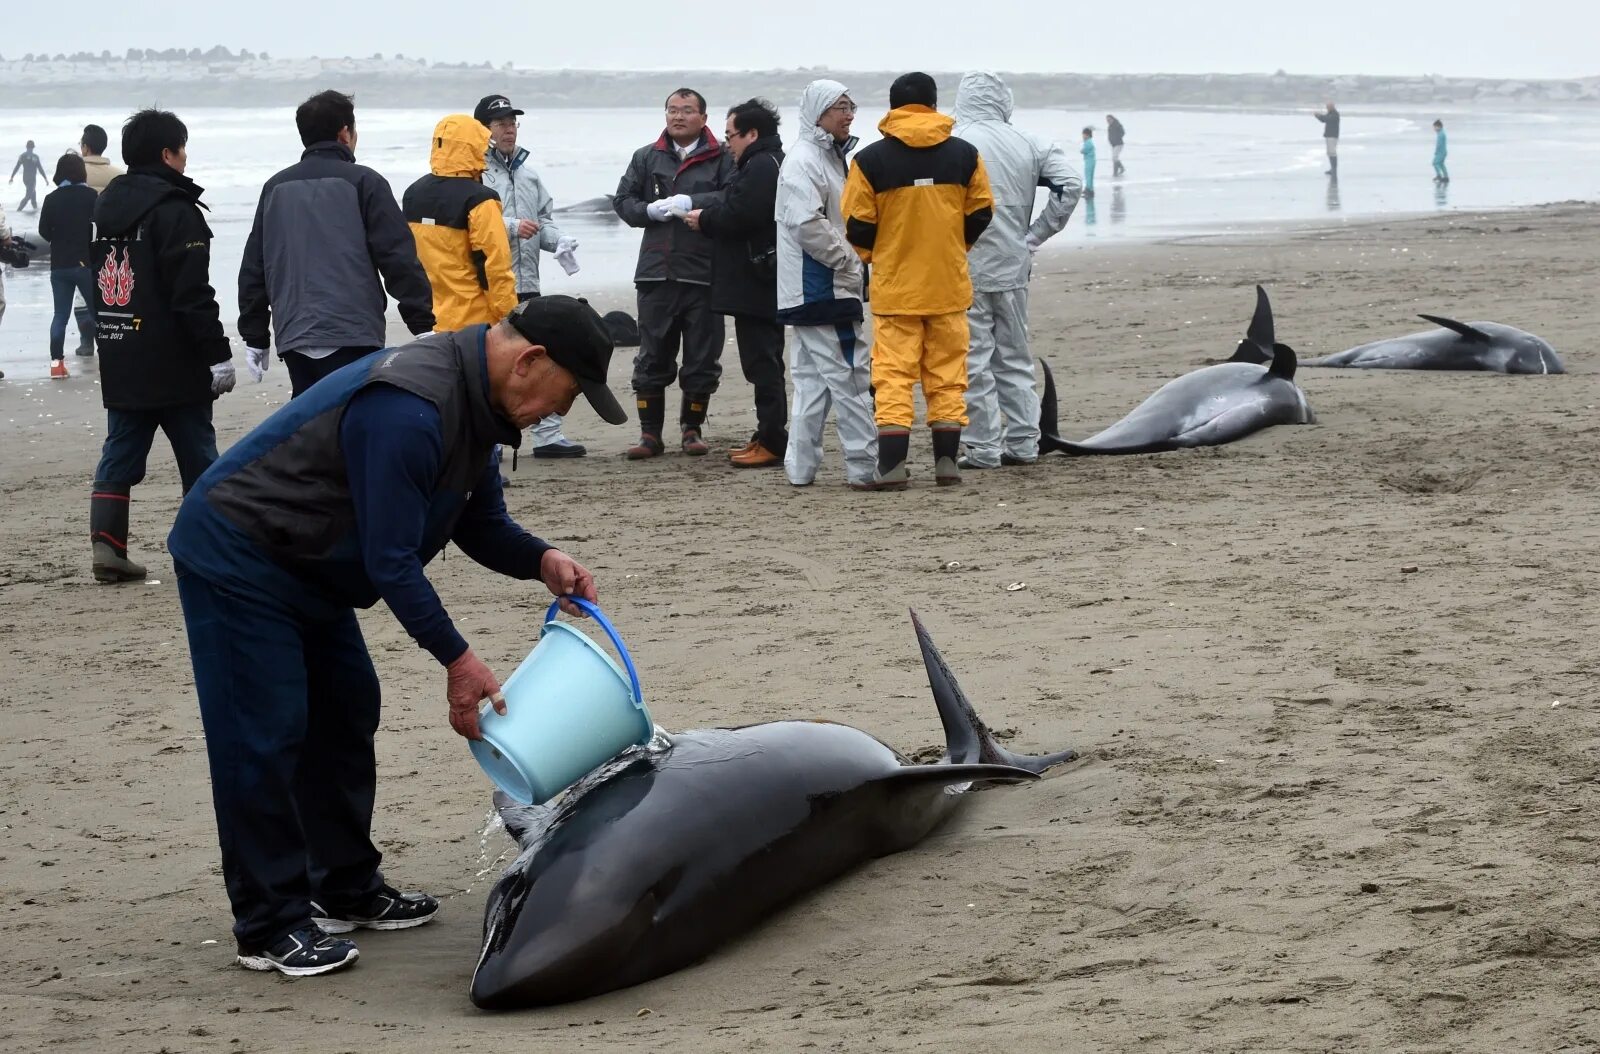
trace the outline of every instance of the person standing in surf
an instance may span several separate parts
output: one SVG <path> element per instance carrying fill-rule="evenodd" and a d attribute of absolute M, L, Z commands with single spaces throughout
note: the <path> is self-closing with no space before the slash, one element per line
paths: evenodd
<path fill-rule="evenodd" d="M 1435 147 L 1432 162 L 1435 175 L 1434 179 L 1436 183 L 1448 183 L 1450 179 L 1446 165 L 1446 160 L 1448 152 L 1447 139 L 1442 120 L 1437 119 L 1432 123 L 1435 131 Z"/>
<path fill-rule="evenodd" d="M 1125 168 L 1120 159 L 1123 148 L 1125 136 L 1125 129 L 1121 122 L 1113 115 L 1107 113 L 1107 140 L 1112 149 L 1113 167 L 1113 176 L 1120 176 L 1125 173 Z"/>
<path fill-rule="evenodd" d="M 1080 151 L 1083 161 L 1083 186 L 1082 197 L 1091 200 L 1094 196 L 1094 178 L 1096 163 L 1096 147 L 1093 138 L 1093 128 L 1087 126 L 1082 129 L 1082 144 Z"/>
<path fill-rule="evenodd" d="M 1325 113 L 1312 113 L 1324 125 L 1324 136 L 1329 166 L 1325 173 L 1334 176 L 1338 175 L 1338 141 L 1340 136 L 1341 116 L 1332 100 L 1325 103 Z"/>

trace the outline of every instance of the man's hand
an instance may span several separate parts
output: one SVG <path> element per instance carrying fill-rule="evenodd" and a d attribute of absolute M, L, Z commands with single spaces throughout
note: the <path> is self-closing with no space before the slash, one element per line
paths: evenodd
<path fill-rule="evenodd" d="M 670 217 L 669 207 L 670 199 L 660 199 L 646 205 L 647 218 L 654 222 L 666 222 Z"/>
<path fill-rule="evenodd" d="M 693 230 L 699 231 L 701 229 L 700 224 L 701 209 L 696 209 L 687 213 L 682 217 L 686 226 Z"/>
<path fill-rule="evenodd" d="M 497 680 L 486 664 L 481 661 L 470 648 L 447 666 L 447 697 L 451 727 L 460 735 L 471 740 L 480 739 L 479 720 L 479 705 L 484 698 L 489 698 L 496 712 L 502 715 L 506 713 L 506 705 Z"/>
<path fill-rule="evenodd" d="M 540 231 L 540 224 L 535 221 L 526 219 L 519 219 L 517 229 L 519 239 L 529 239 L 535 237 Z"/>
<path fill-rule="evenodd" d="M 236 384 L 236 376 L 233 364 L 231 360 L 211 365 L 211 392 L 215 398 L 233 390 Z"/>
<path fill-rule="evenodd" d="M 246 365 L 254 381 L 259 383 L 263 380 L 264 372 L 268 369 L 270 362 L 269 348 L 262 348 L 246 347 Z"/>
<path fill-rule="evenodd" d="M 593 575 L 590 571 L 566 554 L 555 548 L 544 553 L 541 564 L 541 578 L 554 597 L 563 598 L 570 594 L 596 604 L 597 597 Z M 586 613 L 566 599 L 561 599 L 561 609 L 569 614 L 586 617 Z"/>

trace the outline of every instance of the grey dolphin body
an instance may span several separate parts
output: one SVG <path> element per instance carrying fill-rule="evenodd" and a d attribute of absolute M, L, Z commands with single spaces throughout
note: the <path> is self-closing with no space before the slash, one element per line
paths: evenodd
<path fill-rule="evenodd" d="M 1302 364 L 1309 367 L 1377 368 L 1394 369 L 1482 371 L 1516 374 L 1564 374 L 1564 365 L 1553 347 L 1540 337 L 1508 325 L 1483 321 L 1463 323 L 1447 318 L 1423 314 L 1418 317 L 1436 323 L 1439 328 L 1402 337 L 1369 343 L 1329 356 L 1307 360 Z"/>
<path fill-rule="evenodd" d="M 554 208 L 552 213 L 561 214 L 607 214 L 615 218 L 612 195 L 601 195 Z"/>
<path fill-rule="evenodd" d="M 1293 381 L 1297 361 L 1291 347 L 1275 342 L 1271 308 L 1265 291 L 1258 286 L 1257 310 L 1246 337 L 1229 361 L 1201 368 L 1168 382 L 1117 423 L 1082 441 L 1072 442 L 1059 438 L 1057 398 L 1052 372 L 1045 362 L 1045 391 L 1041 403 L 1041 453 L 1059 451 L 1069 455 L 1132 454 L 1229 443 L 1272 425 L 1314 423 L 1315 417 L 1303 393 Z"/>
<path fill-rule="evenodd" d="M 1076 756 L 1071 750 L 1040 757 L 1017 756 L 1000 747 L 972 708 L 914 613 L 912 617 L 947 740 L 947 755 L 937 764 L 915 764 L 865 732 L 829 722 L 795 721 L 673 734 L 669 746 L 635 748 L 586 778 L 553 807 L 520 807 L 497 797 L 503 820 L 523 850 L 498 881 L 487 900 L 482 952 L 470 989 L 474 1004 L 492 1010 L 569 1002 L 642 982 L 688 966 L 795 898 L 871 859 L 912 847 L 959 807 L 974 784 L 1029 781 Z"/>

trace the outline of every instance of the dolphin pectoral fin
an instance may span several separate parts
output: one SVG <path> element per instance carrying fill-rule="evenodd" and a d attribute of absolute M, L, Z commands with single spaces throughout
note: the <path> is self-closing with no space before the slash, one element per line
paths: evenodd
<path fill-rule="evenodd" d="M 893 787 L 938 784 L 949 786 L 978 782 L 994 782 L 1017 783 L 1037 781 L 1041 776 L 1024 768 L 1000 764 L 931 764 L 907 766 L 872 782 Z"/>
<path fill-rule="evenodd" d="M 502 791 L 496 790 L 493 796 L 494 807 L 509 836 L 519 844 L 524 847 L 545 828 L 554 811 L 549 805 L 524 805 L 511 798 Z"/>
<path fill-rule="evenodd" d="M 1422 314 L 1418 315 L 1423 319 L 1455 332 L 1467 340 L 1484 343 L 1492 343 L 1491 336 L 1468 324 L 1444 317 Z"/>
<path fill-rule="evenodd" d="M 1276 343 L 1273 347 L 1273 356 L 1268 371 L 1269 375 L 1287 380 L 1293 380 L 1297 365 L 1297 357 L 1292 348 L 1286 344 Z"/>
<path fill-rule="evenodd" d="M 1247 330 L 1246 341 L 1260 350 L 1261 358 L 1252 360 L 1263 364 L 1270 359 L 1275 342 L 1275 332 L 1274 321 L 1269 299 L 1263 287 L 1259 283 L 1256 287 L 1257 293 L 1257 303 L 1254 316 Z"/>

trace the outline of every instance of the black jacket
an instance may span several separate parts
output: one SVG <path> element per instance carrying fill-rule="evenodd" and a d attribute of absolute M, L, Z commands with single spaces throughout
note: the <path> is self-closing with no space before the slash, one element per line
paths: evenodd
<path fill-rule="evenodd" d="M 1123 145 L 1125 132 L 1122 124 L 1119 120 L 1111 119 L 1107 125 L 1107 142 L 1113 147 Z"/>
<path fill-rule="evenodd" d="M 279 351 L 333 347 L 381 347 L 387 345 L 385 284 L 398 303 L 402 318 L 413 335 L 429 332 L 435 325 L 429 281 L 417 253 L 413 236 L 386 180 L 375 171 L 355 163 L 349 148 L 333 141 L 316 143 L 306 149 L 300 162 L 274 175 L 263 187 L 239 271 L 239 333 L 249 347 L 269 347 L 269 315 Z"/>
<path fill-rule="evenodd" d="M 51 251 L 51 270 L 88 266 L 94 233 L 94 212 L 98 195 L 88 184 L 69 184 L 49 193 L 44 200 L 39 214 L 38 235 L 50 243 Z"/>
<path fill-rule="evenodd" d="M 232 353 L 219 319 L 219 309 L 209 275 L 211 232 L 201 213 L 202 187 L 165 165 L 134 166 L 129 173 L 115 178 L 97 198 L 94 217 L 99 232 L 90 257 L 97 288 L 96 317 L 103 405 L 112 409 L 142 410 L 212 401 L 210 365 L 227 361 Z"/>
<path fill-rule="evenodd" d="M 711 247 L 705 238 L 675 219 L 660 223 L 649 220 L 645 207 L 656 200 L 678 194 L 690 195 L 693 208 L 702 209 L 721 200 L 721 193 L 731 172 L 731 159 L 708 129 L 703 131 L 699 149 L 680 164 L 671 139 L 664 131 L 656 142 L 637 150 L 619 184 L 612 205 L 618 216 L 628 225 L 644 229 L 635 276 L 635 283 L 669 280 L 708 286 L 711 281 Z"/>
<path fill-rule="evenodd" d="M 701 232 L 713 239 L 713 276 L 710 300 L 712 310 L 725 315 L 743 315 L 777 321 L 775 204 L 779 171 L 784 159 L 780 137 L 764 136 L 747 146 L 726 186 L 722 201 L 705 207 L 700 216 Z"/>
<path fill-rule="evenodd" d="M 1340 113 L 1336 109 L 1330 112 L 1313 114 L 1324 126 L 1324 138 L 1340 138 Z"/>

